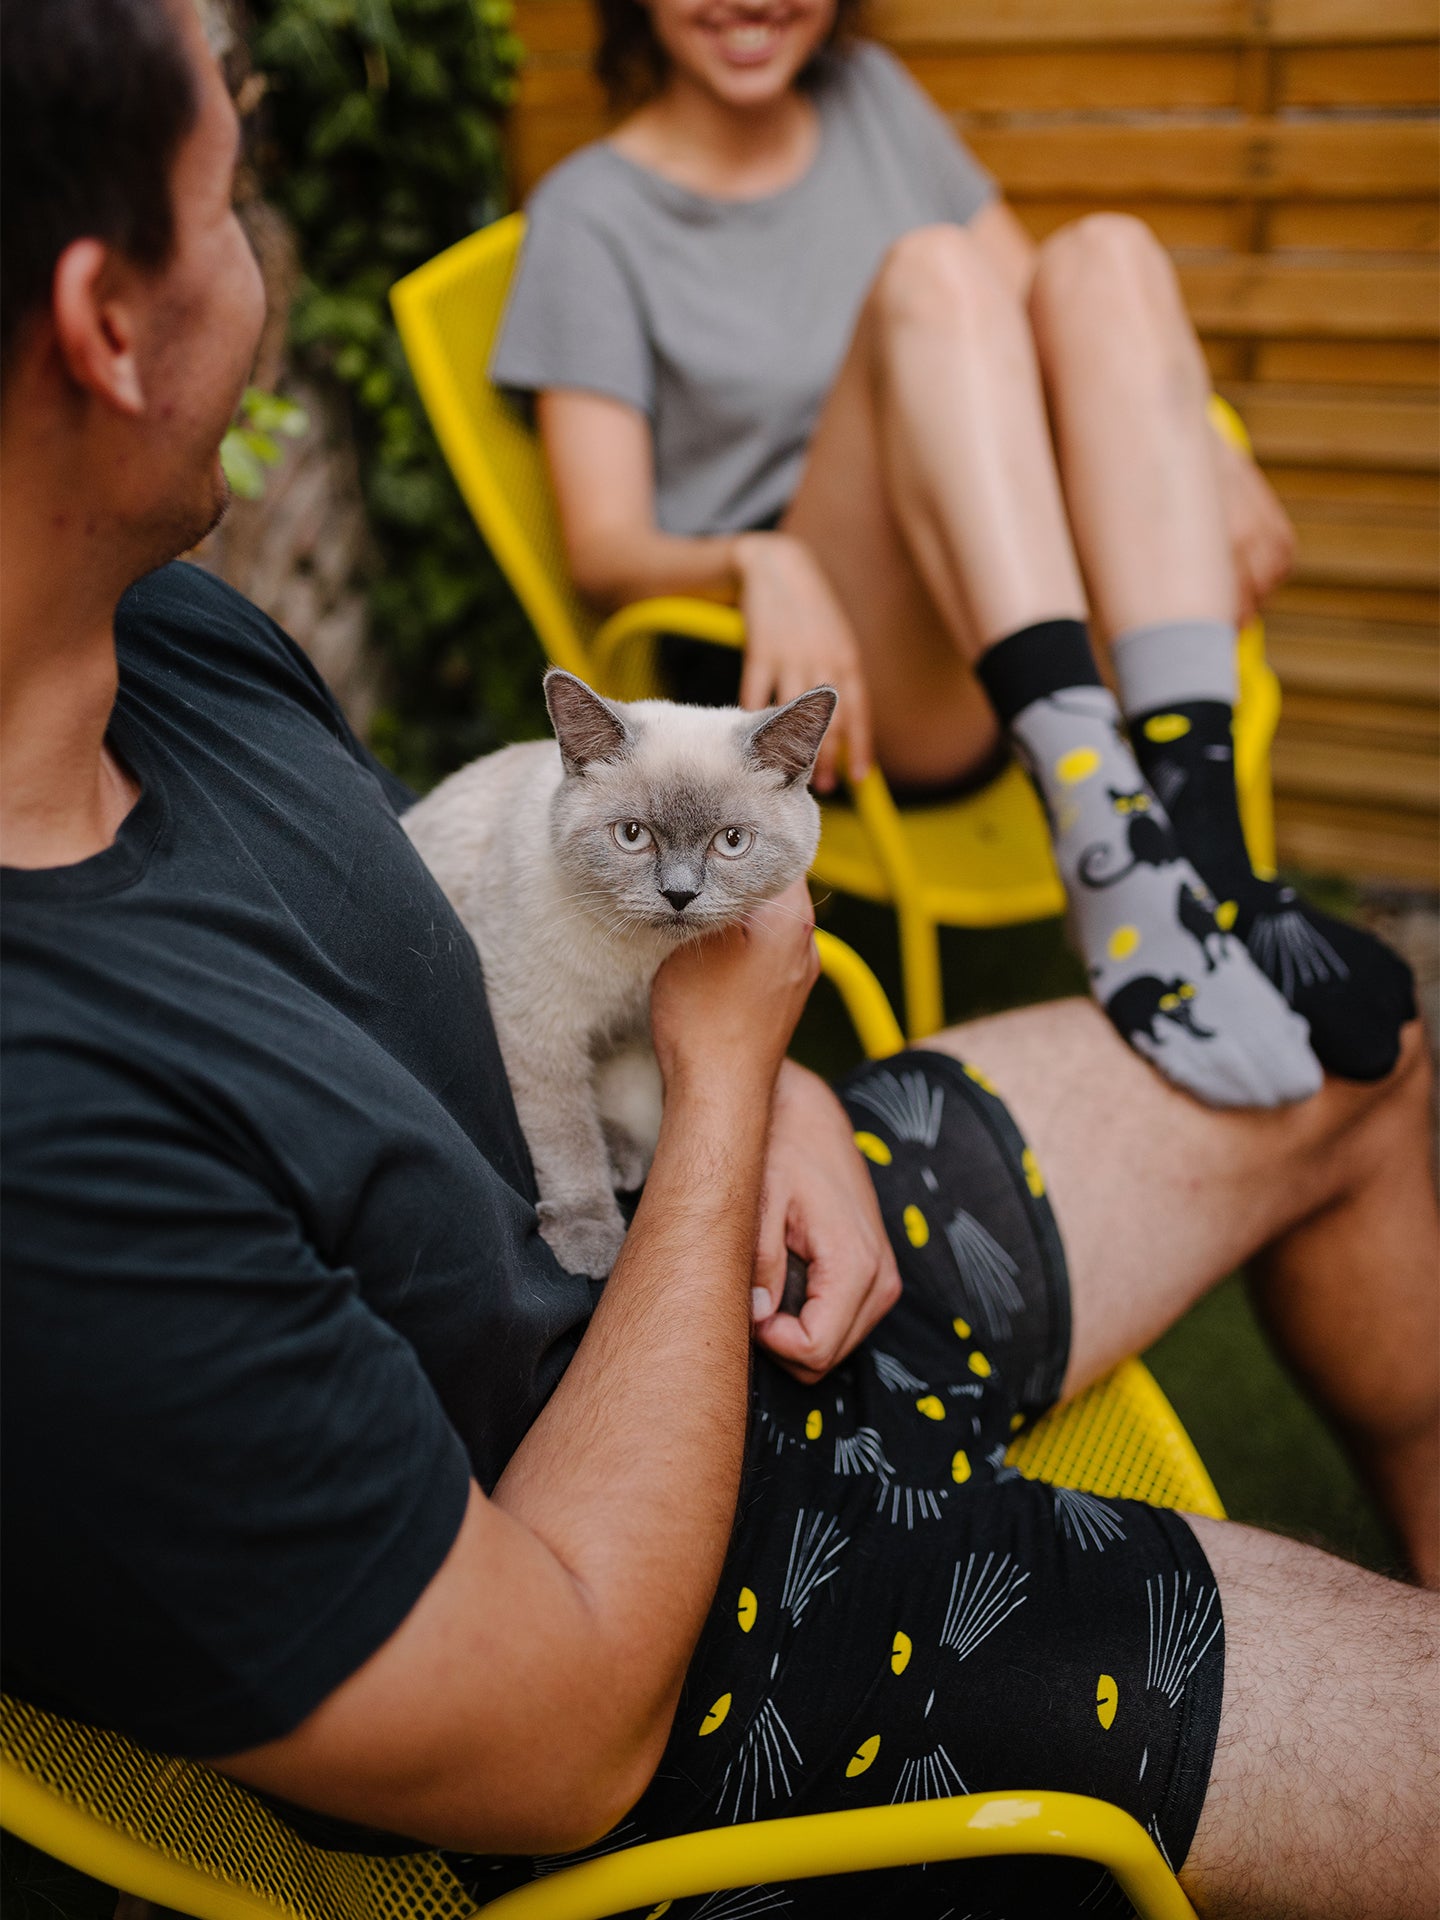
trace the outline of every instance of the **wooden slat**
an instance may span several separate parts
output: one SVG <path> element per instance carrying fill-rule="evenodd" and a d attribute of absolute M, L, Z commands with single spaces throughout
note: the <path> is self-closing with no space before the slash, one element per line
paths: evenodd
<path fill-rule="evenodd" d="M 1433 890 L 1440 870 L 1440 842 L 1432 818 L 1426 814 L 1282 796 L 1277 800 L 1277 846 L 1282 863 L 1320 873 L 1335 873 L 1387 879 Z"/>
<path fill-rule="evenodd" d="M 1269 460 L 1263 463 L 1269 481 L 1283 499 L 1295 503 L 1322 503 L 1325 508 L 1343 506 L 1359 510 L 1402 508 L 1425 519 L 1428 525 L 1440 522 L 1440 474 L 1346 467 L 1296 466 Z"/>
<path fill-rule="evenodd" d="M 1433 752 L 1400 750 L 1393 744 L 1354 744 L 1327 732 L 1291 731 L 1283 719 L 1274 744 L 1272 761 L 1276 794 L 1297 794 L 1403 808 L 1421 812 L 1433 810 L 1440 787 L 1440 761 Z"/>
<path fill-rule="evenodd" d="M 1403 752 L 1428 753 L 1436 762 L 1436 778 L 1440 779 L 1440 713 L 1434 705 L 1398 699 L 1384 700 L 1288 687 L 1284 707 L 1288 727 L 1303 734 L 1324 732 L 1339 740 L 1360 743 L 1381 753 L 1393 748 Z"/>
<path fill-rule="evenodd" d="M 1010 191 L 1040 196 L 1216 197 L 1240 194 L 1265 199 L 1301 196 L 1335 199 L 1422 196 L 1434 192 L 1439 168 L 1435 130 L 1423 121 L 1372 119 L 1317 121 L 1184 122 L 1175 116 L 1161 125 L 1118 125 L 1101 122 L 1004 127 L 968 122 L 962 129 L 973 148 Z"/>
<path fill-rule="evenodd" d="M 920 0 L 872 0 L 866 12 L 866 30 L 898 47 L 1151 45 L 1206 44 L 1256 38 L 1283 44 L 1416 41 L 1433 34 L 1434 10 L 1426 0 L 1274 0 L 1106 0 Z"/>
<path fill-rule="evenodd" d="M 527 65 L 548 54 L 572 54 L 580 50 L 588 51 L 595 39 L 595 15 L 589 0 L 515 0 L 513 26 L 526 49 Z"/>
<path fill-rule="evenodd" d="M 1118 50 L 1109 48 L 1054 51 L 915 53 L 905 61 L 916 79 L 945 111 L 974 113 L 1113 112 L 1140 109 L 1188 110 L 1236 107 L 1241 103 L 1241 50 Z"/>
<path fill-rule="evenodd" d="M 1228 386 L 1224 395 L 1240 411 L 1261 460 L 1335 466 L 1377 467 L 1429 471 L 1440 469 L 1440 403 L 1433 397 L 1394 396 L 1320 388 L 1290 388 L 1248 385 Z"/>
<path fill-rule="evenodd" d="M 1267 604 L 1268 615 L 1319 616 L 1323 618 L 1413 624 L 1432 633 L 1440 626 L 1440 593 L 1418 589 L 1289 580 L 1274 591 Z"/>
<path fill-rule="evenodd" d="M 1322 693 L 1336 696 L 1409 701 L 1432 711 L 1440 701 L 1440 639 L 1427 631 L 1392 622 L 1367 622 L 1271 612 L 1266 623 L 1266 654 L 1280 677 L 1288 701 L 1294 692 Z"/>
<path fill-rule="evenodd" d="M 1387 520 L 1321 518 L 1297 509 L 1292 514 L 1300 548 L 1293 578 L 1302 583 L 1431 590 L 1440 585 L 1440 547 L 1432 524 L 1396 525 Z"/>
<path fill-rule="evenodd" d="M 1305 201 L 1275 204 L 1267 210 L 1264 233 L 1267 250 L 1352 253 L 1430 253 L 1440 246 L 1440 202 L 1434 195 L 1410 201 L 1355 202 Z"/>
<path fill-rule="evenodd" d="M 606 112 L 604 92 L 585 66 L 528 64 L 521 71 L 518 96 L 519 110 L 526 114 L 548 113 L 554 110 L 577 110 L 603 118 Z"/>
<path fill-rule="evenodd" d="M 1419 387 L 1432 386 L 1440 375 L 1440 353 L 1429 343 L 1297 340 L 1293 341 L 1262 341 L 1255 346 L 1252 377 L 1258 381 L 1341 383 Z"/>
<path fill-rule="evenodd" d="M 1229 335 L 1430 340 L 1440 335 L 1440 292 L 1433 267 L 1426 264 L 1318 266 L 1255 256 L 1239 256 L 1222 262 L 1177 263 L 1188 308 L 1198 330 Z"/>
<path fill-rule="evenodd" d="M 1324 107 L 1376 105 L 1392 107 L 1430 106 L 1440 102 L 1440 58 L 1433 40 L 1387 46 L 1309 47 L 1286 50 L 1278 56 L 1275 69 L 1275 104 L 1279 107 Z"/>

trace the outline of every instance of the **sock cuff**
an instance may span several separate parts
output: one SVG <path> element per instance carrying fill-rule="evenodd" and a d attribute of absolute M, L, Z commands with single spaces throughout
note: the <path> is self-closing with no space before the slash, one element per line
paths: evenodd
<path fill-rule="evenodd" d="M 1112 644 L 1112 658 L 1124 712 L 1131 717 L 1156 709 L 1195 701 L 1217 701 L 1233 707 L 1237 696 L 1236 637 L 1234 628 L 1219 620 L 1180 620 L 1154 623 L 1126 630 Z"/>
<path fill-rule="evenodd" d="M 1070 687 L 1102 685 L 1084 622 L 1072 619 L 1054 619 L 1029 626 L 997 642 L 978 661 L 975 671 L 1000 721 L 1008 726 L 1018 714 L 1038 699 Z"/>

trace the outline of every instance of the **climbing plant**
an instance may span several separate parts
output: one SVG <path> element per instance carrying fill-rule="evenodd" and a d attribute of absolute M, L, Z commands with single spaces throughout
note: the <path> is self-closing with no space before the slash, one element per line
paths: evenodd
<path fill-rule="evenodd" d="M 397 278 L 504 210 L 504 174 L 498 119 L 512 97 L 521 49 L 511 27 L 511 0 L 250 0 L 252 58 L 265 83 L 254 156 L 264 190 L 296 230 L 303 277 L 292 313 L 291 350 L 307 373 L 340 382 L 349 398 L 376 555 L 370 589 L 373 640 L 385 664 L 385 696 L 372 730 L 372 744 L 403 776 L 421 788 L 475 753 L 544 728 L 539 647 L 453 486 L 413 388 L 389 311 L 387 292 Z"/>

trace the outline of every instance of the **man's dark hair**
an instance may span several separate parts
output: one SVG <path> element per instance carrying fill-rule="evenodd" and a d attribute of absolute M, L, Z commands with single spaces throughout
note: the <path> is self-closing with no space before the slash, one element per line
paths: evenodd
<path fill-rule="evenodd" d="M 83 236 L 103 240 L 149 268 L 164 264 L 174 239 L 170 176 L 175 154 L 199 111 L 196 80 L 169 0 L 0 0 L 0 366 L 8 363 L 20 326 L 49 299 L 55 263 L 68 245 Z"/>
<path fill-rule="evenodd" d="M 640 103 L 661 89 L 668 71 L 668 59 L 654 31 L 648 6 L 641 0 L 594 0 L 600 26 L 600 39 L 593 58 L 593 71 L 604 87 L 612 108 L 619 109 Z M 861 0 L 837 0 L 835 20 L 826 44 L 842 39 Z M 816 67 L 813 59 L 800 76 L 800 84 L 807 85 Z"/>

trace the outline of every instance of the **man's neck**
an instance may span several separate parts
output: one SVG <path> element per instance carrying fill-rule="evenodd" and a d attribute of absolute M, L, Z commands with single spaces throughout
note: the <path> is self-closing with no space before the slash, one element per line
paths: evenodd
<path fill-rule="evenodd" d="M 116 603 L 136 571 L 85 508 L 83 497 L 16 461 L 9 447 L 0 466 L 0 535 L 4 556 L 4 588 L 0 603 L 0 862 L 16 868 L 69 866 L 109 847 L 138 794 L 134 782 L 104 748 L 118 679 L 113 624 Z"/>

